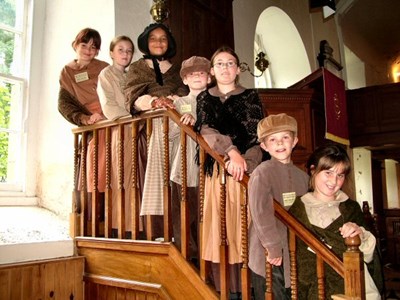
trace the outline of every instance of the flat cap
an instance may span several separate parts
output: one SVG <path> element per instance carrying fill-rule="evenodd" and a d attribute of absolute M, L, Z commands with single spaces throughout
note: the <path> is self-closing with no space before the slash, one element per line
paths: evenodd
<path fill-rule="evenodd" d="M 270 115 L 262 119 L 258 124 L 257 128 L 258 142 L 262 142 L 264 138 L 272 134 L 279 132 L 286 131 L 290 131 L 294 133 L 294 136 L 297 136 L 297 123 L 296 119 L 284 113 L 280 113 L 282 114 Z"/>
<path fill-rule="evenodd" d="M 193 56 L 183 61 L 181 66 L 180 75 L 183 81 L 184 78 L 188 73 L 195 72 L 203 71 L 209 73 L 210 71 L 211 65 L 210 61 L 206 58 L 198 56 Z"/>

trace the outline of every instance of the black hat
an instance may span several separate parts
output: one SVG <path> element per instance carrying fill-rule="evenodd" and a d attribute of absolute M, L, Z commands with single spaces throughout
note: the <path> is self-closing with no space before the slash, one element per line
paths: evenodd
<path fill-rule="evenodd" d="M 176 43 L 169 28 L 165 25 L 161 23 L 153 23 L 149 25 L 144 29 L 144 31 L 139 36 L 137 42 L 139 50 L 146 55 L 151 55 L 149 52 L 148 44 L 148 40 L 150 32 L 157 28 L 161 28 L 166 32 L 168 41 L 168 48 L 166 52 L 163 56 L 163 58 L 167 58 L 165 59 L 172 58 L 176 53 Z"/>

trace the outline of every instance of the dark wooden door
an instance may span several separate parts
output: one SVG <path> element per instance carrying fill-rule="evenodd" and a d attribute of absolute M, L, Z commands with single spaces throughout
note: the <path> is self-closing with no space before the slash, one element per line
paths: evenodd
<path fill-rule="evenodd" d="M 170 12 L 169 17 L 166 23 L 169 25 L 177 43 L 177 53 L 173 61 L 179 63 L 183 60 L 195 55 L 199 56 L 203 56 L 209 59 L 217 48 L 223 45 L 227 45 L 234 48 L 233 18 L 232 13 L 232 0 L 170 0 L 167 2 Z"/>

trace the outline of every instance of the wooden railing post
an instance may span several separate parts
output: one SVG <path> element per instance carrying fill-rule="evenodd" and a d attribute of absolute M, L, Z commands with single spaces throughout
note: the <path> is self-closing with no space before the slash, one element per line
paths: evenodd
<path fill-rule="evenodd" d="M 124 178 L 124 125 L 119 123 L 118 128 L 118 147 L 117 151 L 118 155 L 118 184 L 118 236 L 119 239 L 126 239 L 126 226 L 125 213 L 126 215 L 125 208 L 125 201 Z"/>
<path fill-rule="evenodd" d="M 83 131 L 82 135 L 82 139 L 81 141 L 82 145 L 81 152 L 80 173 L 81 179 L 80 177 L 81 183 L 81 195 L 80 199 L 81 203 L 81 207 L 80 230 L 80 235 L 84 237 L 87 233 L 87 212 L 88 208 L 87 204 L 88 200 L 87 187 L 87 170 L 86 166 L 87 160 L 87 137 L 88 133 Z"/>
<path fill-rule="evenodd" d="M 296 244 L 296 236 L 292 229 L 291 231 L 289 228 L 288 233 L 289 244 L 290 262 L 290 272 L 291 292 L 291 299 L 293 300 L 297 300 L 298 298 L 298 287 L 297 283 L 298 279 L 297 272 L 296 249 L 297 245 Z"/>
<path fill-rule="evenodd" d="M 107 126 L 106 131 L 106 180 L 104 206 L 104 214 L 105 212 L 104 221 L 104 228 L 105 226 L 104 233 L 106 238 L 111 238 L 112 222 L 112 206 L 113 208 L 112 197 L 113 191 L 111 187 L 112 162 L 111 149 L 111 132 L 112 128 Z"/>
<path fill-rule="evenodd" d="M 363 253 L 358 249 L 362 241 L 358 235 L 352 238 L 346 238 L 345 241 L 347 248 L 346 252 L 343 255 L 344 271 L 345 294 L 346 296 L 355 297 L 358 299 L 365 300 L 365 285 L 364 268 Z"/>
<path fill-rule="evenodd" d="M 273 285 L 272 280 L 272 266 L 267 260 L 268 255 L 268 251 L 266 249 L 265 252 L 265 262 L 266 276 L 265 281 L 266 279 L 266 285 L 265 300 L 273 300 L 273 294 L 272 289 Z"/>
<path fill-rule="evenodd" d="M 209 272 L 209 265 L 206 261 L 202 259 L 203 255 L 203 229 L 204 207 L 204 197 L 205 175 L 204 171 L 205 153 L 204 149 L 200 148 L 199 151 L 199 171 L 200 169 L 199 176 L 199 246 L 200 268 L 200 276 L 204 282 L 208 281 L 207 275 Z"/>
<path fill-rule="evenodd" d="M 180 140 L 181 162 L 181 176 L 182 180 L 181 185 L 181 203 L 180 201 L 181 218 L 180 223 L 181 221 L 181 252 L 184 258 L 188 259 L 189 241 L 189 233 L 190 229 L 188 220 L 189 218 L 189 213 L 198 213 L 196 212 L 188 212 L 187 189 L 187 159 L 186 155 L 187 151 L 187 137 L 183 130 L 181 130 Z"/>
<path fill-rule="evenodd" d="M 91 237 L 97 237 L 99 232 L 98 229 L 98 221 L 97 217 L 99 212 L 98 205 L 99 200 L 98 181 L 99 168 L 98 164 L 99 150 L 99 142 L 98 144 L 99 137 L 99 133 L 98 129 L 94 129 L 93 132 L 92 142 L 93 144 L 93 156 L 89 158 L 92 160 L 93 174 L 93 187 L 91 195 L 91 213 L 92 217 L 91 224 Z"/>
<path fill-rule="evenodd" d="M 220 279 L 221 295 L 221 299 L 229 299 L 229 281 L 228 262 L 229 258 L 227 238 L 226 209 L 226 172 L 223 165 L 219 164 L 220 172 L 219 170 L 220 182 L 220 228 L 221 232 L 220 255 Z"/>
<path fill-rule="evenodd" d="M 242 300 L 251 300 L 251 290 L 250 269 L 248 268 L 249 256 L 249 252 L 248 229 L 248 222 L 249 218 L 248 211 L 248 196 L 247 189 L 241 184 L 241 228 L 242 250 L 242 258 L 243 262 L 241 272 Z"/>
<path fill-rule="evenodd" d="M 164 222 L 164 242 L 170 242 L 172 237 L 171 230 L 171 200 L 169 180 L 169 138 L 169 119 L 166 115 L 162 118 L 163 130 L 163 159 L 164 163 L 163 172 L 163 190 Z"/>
<path fill-rule="evenodd" d="M 138 238 L 139 232 L 140 217 L 139 214 L 140 203 L 139 198 L 140 198 L 138 184 L 138 142 L 138 122 L 131 122 L 132 138 L 131 145 L 132 151 L 131 164 L 132 168 L 132 172 L 131 197 L 130 201 L 131 207 L 131 212 L 132 232 L 132 239 L 134 240 Z"/>

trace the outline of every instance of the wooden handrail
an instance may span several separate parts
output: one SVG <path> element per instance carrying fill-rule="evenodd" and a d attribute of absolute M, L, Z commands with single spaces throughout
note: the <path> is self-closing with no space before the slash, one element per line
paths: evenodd
<path fill-rule="evenodd" d="M 180 125 L 181 133 L 186 136 L 180 140 L 185 145 L 187 136 L 194 140 L 200 147 L 200 165 L 204 160 L 205 154 L 210 155 L 222 168 L 222 175 L 226 172 L 224 168 L 225 164 L 223 157 L 209 147 L 201 135 L 195 132 L 191 126 L 181 124 L 180 119 L 181 115 L 174 110 L 168 109 L 160 109 L 158 110 L 144 112 L 136 117 L 127 116 L 114 121 L 107 120 L 88 126 L 74 128 L 72 131 L 75 135 L 74 144 L 75 149 L 74 164 L 77 164 L 76 157 L 78 153 L 78 136 L 82 135 L 82 144 L 81 161 L 85 162 L 86 146 L 90 136 L 96 140 L 99 130 L 106 129 L 106 138 L 110 136 L 110 127 L 116 127 L 119 131 L 119 137 L 123 142 L 123 135 L 124 125 L 132 124 L 133 139 L 137 139 L 137 125 L 147 119 L 147 124 L 151 124 L 151 119 L 162 117 L 163 121 L 164 144 L 168 144 L 168 119 Z M 344 253 L 344 263 L 307 228 L 286 210 L 275 200 L 274 205 L 276 217 L 288 227 L 290 243 L 295 244 L 295 237 L 301 239 L 316 252 L 318 260 L 321 264 L 325 263 L 332 267 L 340 276 L 344 278 L 346 296 L 365 298 L 363 276 L 362 254 L 357 247 L 349 250 L 357 261 L 358 265 L 348 267 L 349 261 Z M 245 236 L 243 248 L 244 271 L 241 276 L 243 284 L 248 291 L 243 293 L 243 299 L 250 299 L 250 291 L 249 274 L 247 269 L 248 253 L 247 227 L 248 223 L 247 208 L 247 189 L 249 176 L 245 173 L 240 183 L 243 191 L 241 200 L 242 224 L 242 236 Z M 221 278 L 223 278 L 221 286 L 221 299 L 227 298 L 229 293 L 226 285 L 228 281 L 227 266 L 227 257 L 223 257 L 221 261 Z M 81 183 L 83 188 L 81 192 L 81 213 L 88 209 L 84 206 L 86 194 L 86 172 L 84 162 L 81 169 Z M 200 260 L 200 275 L 203 280 L 207 280 L 207 264 Z M 204 198 L 204 173 L 200 171 L 200 199 Z M 168 189 L 167 185 L 169 173 L 168 162 L 164 168 L 164 189 Z M 80 225 L 80 235 L 87 235 L 84 217 L 82 214 Z M 182 232 L 183 244 L 182 254 L 185 258 L 187 254 L 187 237 L 183 237 L 186 233 Z M 224 229 L 222 235 L 221 254 L 226 255 L 226 246 Z M 203 204 L 201 201 L 199 205 L 200 215 L 200 239 L 202 236 L 202 218 Z M 297 276 L 292 273 L 292 294 L 296 294 L 297 289 L 295 283 Z M 73 196 L 73 205 L 75 212 L 77 207 L 76 186 Z M 168 216 L 170 207 L 168 208 L 169 198 L 164 198 L 165 210 Z M 163 235 L 166 241 L 170 241 L 170 232 L 166 228 Z M 112 222 L 107 219 L 111 217 L 111 213 L 106 207 L 106 219 L 110 227 Z M 137 219 L 133 229 L 132 238 L 137 238 Z M 221 196 L 221 209 L 225 211 L 224 192 Z M 137 153 L 132 156 L 132 162 L 137 163 Z M 164 227 L 169 225 L 169 217 L 164 220 Z M 92 236 L 98 236 L 97 229 L 91 231 Z M 169 157 L 169 150 L 164 148 L 164 155 Z M 98 201 L 96 192 L 92 197 L 94 202 Z M 138 216 L 138 209 L 134 204 L 135 216 Z M 92 228 L 96 228 L 96 221 L 92 220 Z M 291 266 L 296 264 L 291 256 Z M 106 147 L 111 147 L 109 139 Z M 106 231 L 105 236 L 109 236 L 110 232 Z M 123 184 L 119 176 L 119 185 Z M 96 207 L 92 207 L 94 213 L 96 213 Z M 119 148 L 120 155 L 124 148 Z M 184 167 L 182 171 L 186 179 Z M 350 268 L 353 272 L 345 272 Z M 120 166 L 123 167 L 123 162 L 119 162 Z M 295 250 L 291 250 L 292 257 Z M 107 178 L 107 185 L 109 188 L 109 182 Z M 188 228 L 184 223 L 183 228 Z M 121 204 L 120 209 L 125 208 Z M 133 147 L 133 151 L 138 151 Z M 223 230 L 225 225 L 222 223 Z"/>

